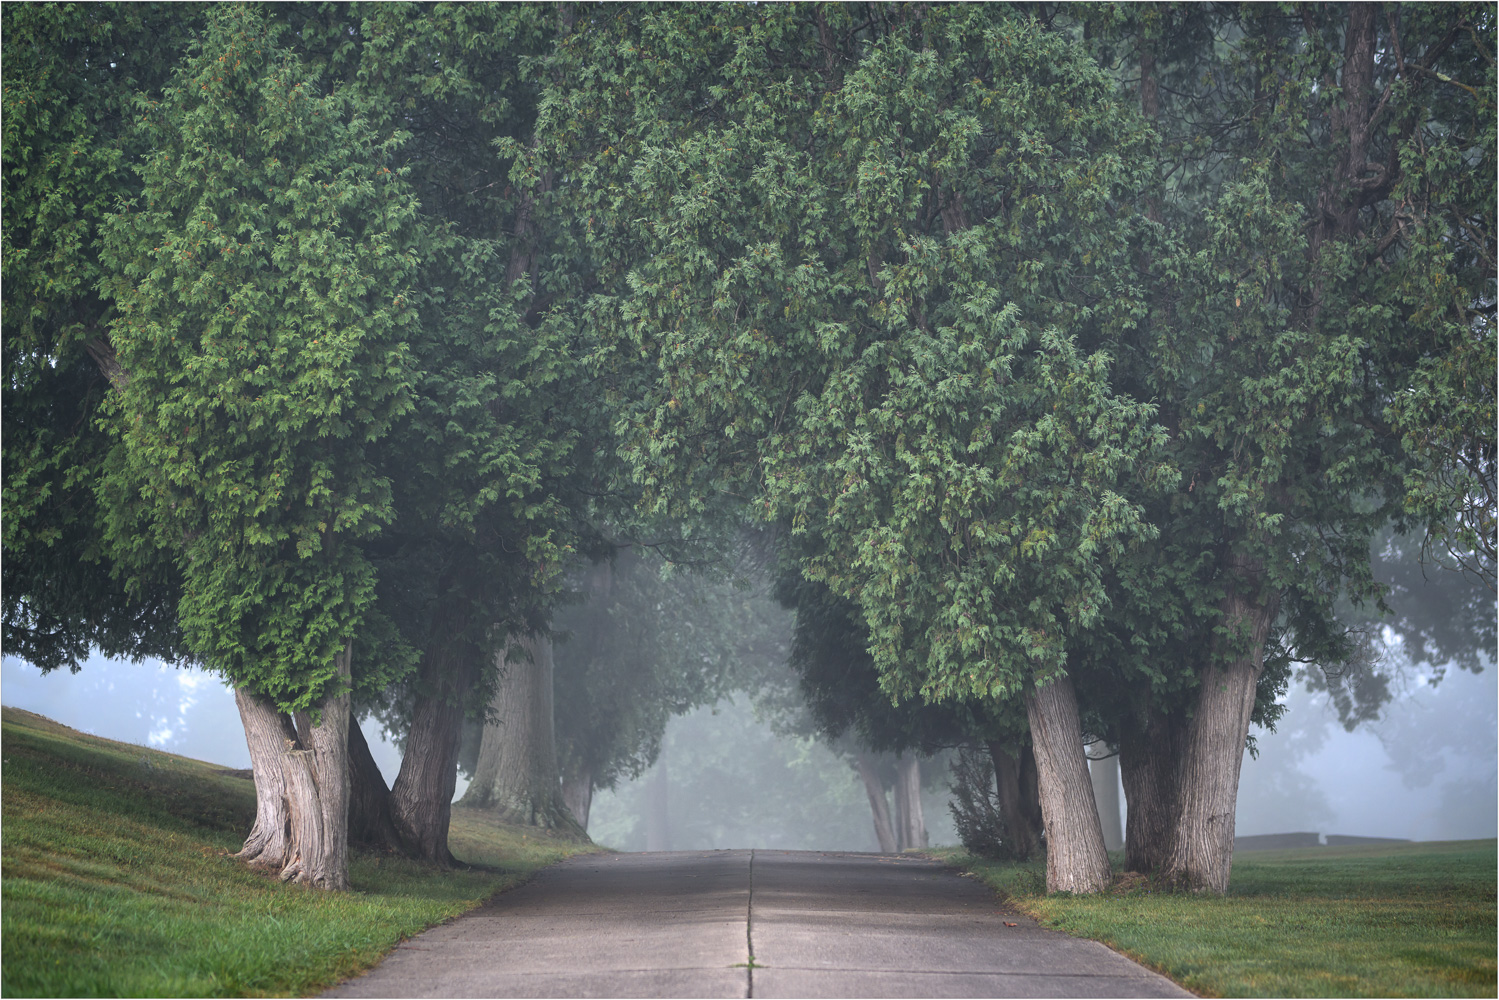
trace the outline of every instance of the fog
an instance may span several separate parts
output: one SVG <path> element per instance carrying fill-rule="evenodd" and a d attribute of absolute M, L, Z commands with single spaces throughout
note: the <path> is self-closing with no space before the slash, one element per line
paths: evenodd
<path fill-rule="evenodd" d="M 1495 837 L 1498 810 L 1496 705 L 1499 701 L 1499 674 L 1490 663 L 1480 674 L 1452 670 L 1433 688 L 1425 674 L 1409 678 L 1378 721 L 1361 724 L 1353 733 L 1345 732 L 1326 696 L 1294 688 L 1287 699 L 1288 709 L 1274 733 L 1257 732 L 1259 760 L 1244 760 L 1236 822 L 1239 835 L 1300 831 L 1422 840 L 1444 840 Z"/>
<path fill-rule="evenodd" d="M 1327 696 L 1294 687 L 1287 697 L 1288 710 L 1274 733 L 1256 731 L 1259 759 L 1245 758 L 1238 809 L 1240 835 L 1297 831 L 1434 840 L 1496 836 L 1499 674 L 1490 663 L 1478 674 L 1453 669 L 1433 687 L 1430 670 L 1407 672 L 1380 719 L 1345 733 Z M 817 742 L 774 737 L 742 698 L 672 720 L 664 743 L 671 848 L 763 847 L 873 850 L 875 842 L 863 788 L 850 766 Z M 94 657 L 75 675 L 62 670 L 44 676 L 28 664 L 7 656 L 0 671 L 0 700 L 90 733 L 238 768 L 249 767 L 248 756 L 232 695 L 217 678 L 201 672 Z M 646 847 L 646 795 L 656 769 L 595 799 L 589 832 L 601 843 L 631 851 Z M 928 778 L 922 806 L 932 844 L 954 841 L 943 777 L 935 773 Z M 394 779 L 400 761 L 396 748 L 366 723 L 365 733 L 387 782 Z"/>
<path fill-rule="evenodd" d="M 878 851 L 867 794 L 851 764 L 811 738 L 779 738 L 758 720 L 743 697 L 673 719 L 668 725 L 659 762 L 641 778 L 595 796 L 588 830 L 595 841 L 621 850 L 758 848 Z M 922 805 L 930 844 L 957 842 L 947 803 L 945 764 L 936 760 L 923 790 Z M 664 770 L 667 780 L 665 843 L 650 843 L 650 797 Z"/>

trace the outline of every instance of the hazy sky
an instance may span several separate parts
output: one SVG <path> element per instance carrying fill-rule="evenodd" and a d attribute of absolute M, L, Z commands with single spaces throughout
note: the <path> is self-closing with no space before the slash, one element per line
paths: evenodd
<path fill-rule="evenodd" d="M 1244 760 L 1237 828 L 1241 834 L 1299 831 L 1422 839 L 1458 839 L 1496 836 L 1496 788 L 1498 671 L 1491 667 L 1476 675 L 1452 670 L 1435 690 L 1414 677 L 1378 722 L 1351 734 L 1344 732 L 1322 696 L 1294 690 L 1278 733 L 1259 733 L 1260 760 Z M 27 663 L 6 657 L 0 670 L 0 701 L 104 737 L 141 744 L 235 768 L 249 767 L 247 750 L 231 693 L 215 677 L 199 672 L 94 658 L 77 675 L 61 671 L 44 676 Z M 365 734 L 388 782 L 394 779 L 400 761 L 395 749 L 367 724 Z"/>

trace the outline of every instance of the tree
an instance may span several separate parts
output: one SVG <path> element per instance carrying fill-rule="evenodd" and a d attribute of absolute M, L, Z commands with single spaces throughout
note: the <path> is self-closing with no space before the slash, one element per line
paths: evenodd
<path fill-rule="evenodd" d="M 1373 602 L 1379 594 L 1369 570 L 1369 542 L 1391 517 L 1401 522 L 1416 511 L 1435 540 L 1482 529 L 1493 421 L 1475 420 L 1438 455 L 1419 443 L 1432 439 L 1433 410 L 1461 397 L 1475 414 L 1492 407 L 1490 379 L 1474 377 L 1492 358 L 1492 100 L 1492 17 L 1474 7 L 1388 11 L 1353 4 L 1345 9 L 1194 8 L 1149 10 L 1120 32 L 1094 31 L 1099 46 L 1138 57 L 1141 103 L 1162 134 L 1164 165 L 1146 211 L 1161 219 L 1169 244 L 1150 250 L 1152 317 L 1141 350 L 1140 386 L 1157 399 L 1186 485 L 1150 512 L 1163 531 L 1141 579 L 1155 576 L 1159 641 L 1133 651 L 1190 665 L 1190 681 L 1157 675 L 1152 693 L 1120 738 L 1131 825 L 1147 823 L 1152 849 L 1130 862 L 1156 865 L 1187 887 L 1222 892 L 1230 871 L 1237 776 L 1252 717 L 1273 722 L 1274 698 L 1296 659 L 1337 664 L 1351 655 L 1351 637 L 1335 616 L 1334 598 Z M 1469 538 L 1460 545 L 1483 560 L 1483 547 Z"/>
<path fill-rule="evenodd" d="M 402 515 L 377 558 L 385 584 L 381 593 L 424 656 L 413 678 L 383 696 L 385 719 L 403 738 L 407 753 L 391 793 L 398 826 L 423 857 L 450 862 L 446 839 L 462 723 L 482 717 L 502 676 L 496 667 L 511 636 L 530 633 L 543 626 L 575 544 L 589 550 L 590 487 L 599 474 L 600 410 L 590 406 L 569 316 L 547 305 L 573 279 L 564 256 L 552 253 L 544 202 L 550 181 L 528 152 L 538 86 L 528 61 L 542 57 L 566 29 L 566 16 L 538 7 L 422 9 L 379 5 L 360 11 L 358 79 L 380 102 L 387 126 L 412 131 L 402 159 L 422 204 L 427 239 L 418 304 L 422 319 L 420 392 L 395 463 L 405 471 L 395 487 Z"/>
<path fill-rule="evenodd" d="M 355 683 L 379 687 L 393 679 L 375 661 L 353 674 L 354 644 L 375 617 L 375 572 L 361 545 L 393 518 L 390 477 L 376 465 L 374 447 L 412 407 L 409 347 L 416 315 L 406 299 L 414 268 L 411 189 L 387 166 L 401 135 L 379 135 L 360 118 L 356 93 L 324 90 L 295 54 L 277 43 L 282 31 L 251 10 L 224 7 L 211 13 L 205 30 L 157 102 L 142 102 L 142 127 L 152 135 L 152 152 L 141 165 L 142 193 L 109 220 L 105 233 L 106 290 L 118 305 L 109 336 L 120 373 L 110 405 L 120 458 L 102 485 L 110 542 L 122 562 L 171 553 L 185 581 L 176 614 L 189 649 L 238 688 L 260 789 L 279 771 L 294 830 L 282 856 L 259 855 L 288 877 L 330 888 L 347 887 L 346 843 L 348 698 Z M 306 723 L 286 751 L 264 752 L 288 734 L 282 711 L 306 713 Z"/>

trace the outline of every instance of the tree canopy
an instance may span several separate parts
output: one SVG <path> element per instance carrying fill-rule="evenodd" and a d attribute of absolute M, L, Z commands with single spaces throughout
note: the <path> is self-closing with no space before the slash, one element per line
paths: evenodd
<path fill-rule="evenodd" d="M 745 520 L 774 525 L 798 622 L 796 656 L 827 728 L 852 724 L 891 746 L 950 725 L 1004 753 L 1034 751 L 1052 887 L 1092 892 L 1109 876 L 1081 748 L 1085 734 L 1118 746 L 1130 805 L 1129 863 L 1209 891 L 1226 887 L 1239 763 L 1253 721 L 1271 724 L 1296 663 L 1345 669 L 1388 588 L 1370 555 L 1390 538 L 1420 538 L 1427 563 L 1495 584 L 1495 14 L 1485 6 L 1035 5 L 454 6 L 331 4 L 9 6 L 4 13 L 5 646 L 48 669 L 104 651 L 194 659 L 242 691 L 246 725 L 335 748 L 350 689 L 410 736 L 391 802 L 399 835 L 441 861 L 460 722 L 481 716 L 511 641 L 567 628 L 581 635 L 561 716 L 574 731 L 610 729 L 585 768 L 597 783 L 650 757 L 663 714 L 705 699 L 721 671 L 680 668 L 704 621 L 664 625 L 651 662 L 614 649 L 641 638 L 622 588 L 593 622 L 553 620 L 564 589 L 650 525 L 665 526 L 673 557 Z M 264 796 L 292 796 L 299 771 L 256 770 Z M 651 692 L 632 721 L 608 692 L 634 684 Z M 1416 650 L 1466 645 L 1398 622 Z M 1351 719 L 1380 697 L 1373 684 L 1344 698 Z"/>

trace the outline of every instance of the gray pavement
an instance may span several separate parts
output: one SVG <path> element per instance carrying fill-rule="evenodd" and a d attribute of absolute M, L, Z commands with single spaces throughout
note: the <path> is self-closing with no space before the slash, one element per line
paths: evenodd
<path fill-rule="evenodd" d="M 496 897 L 477 911 L 404 942 L 374 970 L 325 994 L 334 997 L 1184 997 L 1192 994 L 1102 945 L 1040 928 L 1026 917 L 1002 911 L 991 891 L 925 858 L 868 854 L 748 850 L 578 856 L 543 871 L 524 886 Z"/>

